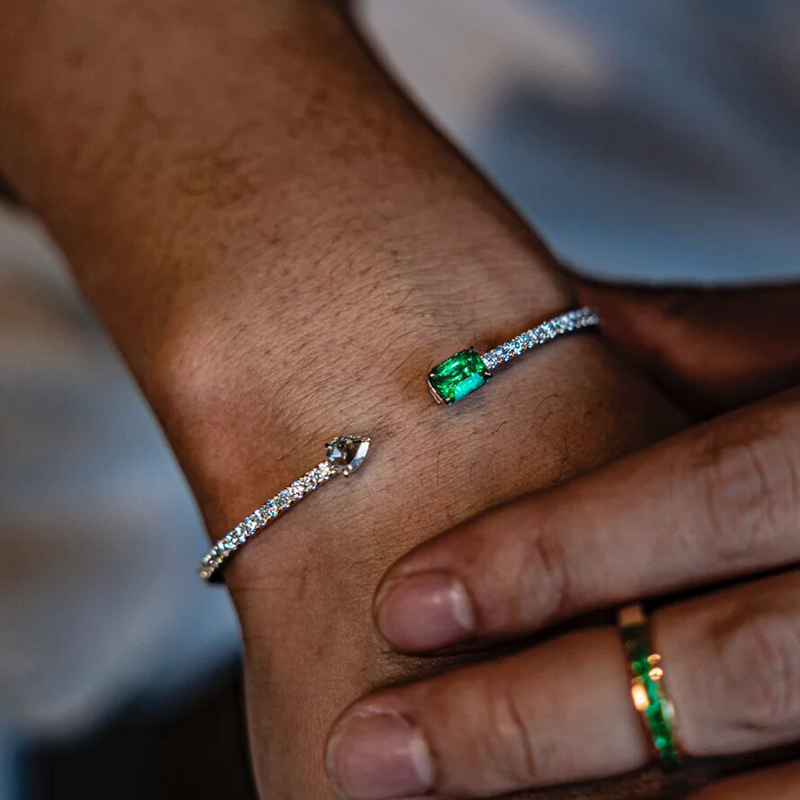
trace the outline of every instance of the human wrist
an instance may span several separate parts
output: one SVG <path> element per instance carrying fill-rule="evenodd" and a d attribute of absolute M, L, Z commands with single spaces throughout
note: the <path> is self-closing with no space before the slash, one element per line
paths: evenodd
<path fill-rule="evenodd" d="M 322 442 L 340 433 L 366 433 L 375 437 L 369 468 L 350 485 L 316 498 L 234 559 L 233 584 L 251 588 L 260 583 L 273 583 L 298 554 L 300 567 L 310 544 L 319 552 L 331 548 L 349 557 L 389 559 L 451 523 L 523 492 L 548 485 L 633 448 L 675 427 L 676 417 L 650 388 L 618 364 L 592 334 L 582 334 L 543 351 L 497 381 L 489 392 L 453 409 L 434 406 L 425 388 L 425 375 L 435 359 L 437 330 L 415 324 L 410 314 L 399 319 L 397 342 L 390 323 L 361 318 L 366 327 L 353 332 L 350 340 L 327 340 L 324 348 L 301 347 L 294 358 L 276 366 L 268 357 L 260 364 L 241 352 L 245 337 L 258 349 L 261 338 L 257 326 L 245 336 L 239 328 L 238 361 L 212 355 L 202 346 L 204 376 L 179 390 L 192 397 L 176 403 L 200 453 L 196 472 L 213 538 L 322 458 Z M 259 398 L 270 395 L 290 376 L 293 383 L 267 410 Z M 445 347 L 444 355 L 469 342 L 468 332 Z M 379 551 L 370 554 L 376 529 L 386 530 Z M 411 508 L 422 517 L 412 526 L 403 508 Z M 544 319 L 563 307 L 531 314 L 534 319 Z M 442 315 L 442 331 L 458 323 Z M 330 569 L 338 559 L 332 551 L 325 558 Z M 637 413 L 628 412 L 628 403 L 639 400 Z M 336 520 L 348 519 L 342 531 Z M 517 330 L 533 320 L 516 323 Z M 232 394 L 217 389 L 230 386 Z"/>
<path fill-rule="evenodd" d="M 191 286 L 185 289 L 141 379 L 194 484 L 209 488 L 207 494 L 227 498 L 226 520 L 244 510 L 264 492 L 248 485 L 254 474 L 264 488 L 288 478 L 286 459 L 292 451 L 305 447 L 293 469 L 304 470 L 320 441 L 358 426 L 372 430 L 382 425 L 387 435 L 397 435 L 430 413 L 430 398 L 424 385 L 428 368 L 463 345 L 496 343 L 536 320 L 564 310 L 574 301 L 530 253 L 517 254 L 507 240 L 486 263 L 453 262 L 452 268 L 433 266 L 436 257 L 419 250 L 404 270 L 377 250 L 369 254 L 370 269 L 293 270 L 284 280 L 260 282 L 257 263 L 247 267 L 254 286 L 243 289 L 235 278 L 225 285 Z"/>

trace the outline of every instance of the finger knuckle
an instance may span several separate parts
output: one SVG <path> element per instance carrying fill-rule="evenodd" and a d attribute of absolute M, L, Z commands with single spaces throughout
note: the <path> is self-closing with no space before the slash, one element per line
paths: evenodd
<path fill-rule="evenodd" d="M 782 611 L 771 610 L 758 613 L 752 612 L 733 623 L 726 624 L 716 633 L 717 649 L 722 677 L 719 699 L 726 722 L 739 729 L 759 732 L 777 730 L 800 722 L 800 623 L 795 615 Z"/>
<path fill-rule="evenodd" d="M 530 622 L 531 615 L 537 624 L 544 624 L 562 618 L 569 613 L 572 602 L 572 592 L 568 559 L 561 538 L 553 525 L 544 516 L 531 527 L 529 522 L 530 535 L 519 538 L 516 552 L 509 561 L 514 564 L 517 575 L 516 585 L 522 588 L 516 595 L 513 601 L 520 606 L 512 610 L 512 617 Z"/>
<path fill-rule="evenodd" d="M 480 539 L 489 557 L 479 552 L 474 563 L 482 572 L 486 585 L 503 587 L 502 591 L 492 593 L 477 591 L 484 622 L 494 630 L 512 633 L 549 622 L 566 615 L 572 602 L 572 592 L 567 555 L 554 523 L 546 511 L 522 512 L 518 509 L 509 508 L 501 512 L 501 516 L 493 520 Z M 497 526 L 502 532 L 502 546 L 498 547 Z"/>
<path fill-rule="evenodd" d="M 488 744 L 489 750 L 488 757 L 494 768 L 504 779 L 510 787 L 527 786 L 535 784 L 542 778 L 545 758 L 535 737 L 533 729 L 527 722 L 528 715 L 514 682 L 506 679 L 488 687 L 486 714 L 490 723 L 488 729 L 493 732 Z"/>
<path fill-rule="evenodd" d="M 748 420 L 747 424 L 710 428 L 701 439 L 695 453 L 698 480 L 696 484 L 712 536 L 712 545 L 716 556 L 737 564 L 749 561 L 753 554 L 792 535 L 800 521 L 800 464 L 788 444 L 790 429 L 787 424 L 797 427 L 797 420 L 787 421 L 779 415 L 769 421 L 762 418 Z"/>
<path fill-rule="evenodd" d="M 549 618 L 558 618 L 568 613 L 571 602 L 571 596 L 568 560 L 560 538 L 551 526 L 543 525 L 534 536 L 522 563 L 543 612 Z"/>

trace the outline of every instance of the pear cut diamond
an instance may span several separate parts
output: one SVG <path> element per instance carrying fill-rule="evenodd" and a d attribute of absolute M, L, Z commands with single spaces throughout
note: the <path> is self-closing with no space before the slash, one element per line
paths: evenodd
<path fill-rule="evenodd" d="M 364 437 L 345 435 L 336 438 L 327 444 L 327 460 L 334 472 L 339 473 L 347 477 L 360 467 L 367 455 L 371 441 L 369 437 Z"/>
<path fill-rule="evenodd" d="M 251 538 L 269 525 L 308 495 L 338 475 L 348 476 L 363 463 L 370 446 L 370 437 L 345 435 L 338 437 L 327 444 L 326 460 L 321 462 L 250 514 L 247 518 L 215 543 L 202 560 L 199 572 L 202 579 L 209 582 L 218 582 L 221 578 L 221 571 L 228 559 Z"/>

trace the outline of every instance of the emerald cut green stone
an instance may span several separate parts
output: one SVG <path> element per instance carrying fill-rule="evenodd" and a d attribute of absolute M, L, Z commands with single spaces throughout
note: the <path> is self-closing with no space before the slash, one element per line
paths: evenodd
<path fill-rule="evenodd" d="M 429 385 L 436 396 L 446 404 L 451 404 L 457 402 L 483 385 L 491 375 L 481 357 L 473 347 L 457 353 L 435 367 L 429 375 Z"/>

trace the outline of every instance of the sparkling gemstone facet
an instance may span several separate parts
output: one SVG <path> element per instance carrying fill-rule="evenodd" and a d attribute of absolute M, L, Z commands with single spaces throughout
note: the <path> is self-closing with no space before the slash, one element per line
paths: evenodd
<path fill-rule="evenodd" d="M 435 397 L 448 405 L 457 402 L 472 392 L 484 385 L 490 374 L 484 361 L 473 347 L 457 353 L 435 367 L 429 375 L 428 380 Z"/>
<path fill-rule="evenodd" d="M 342 474 L 346 477 L 361 466 L 369 450 L 370 442 L 369 437 L 347 436 L 338 437 L 327 444 L 327 459 L 333 471 Z"/>

